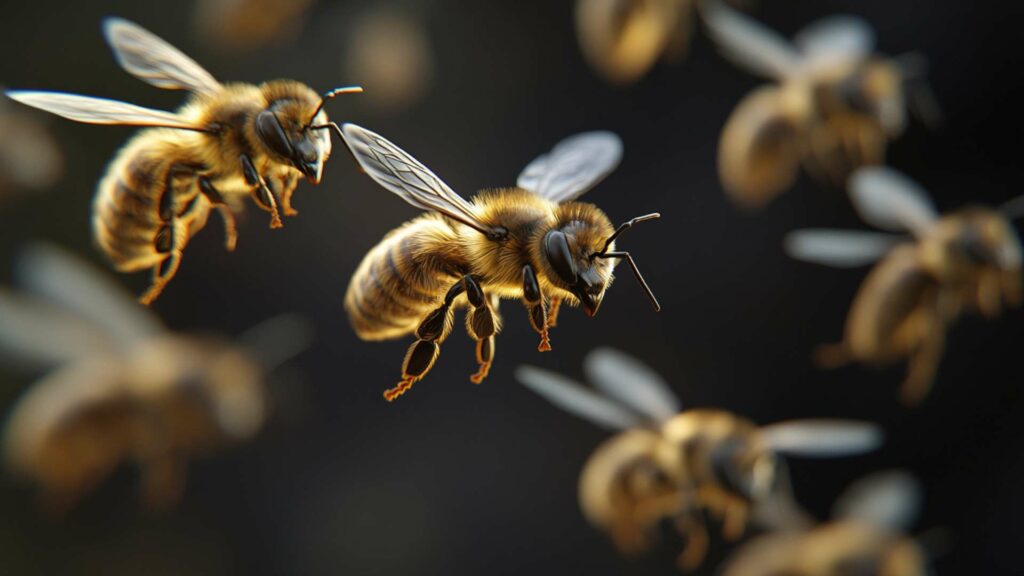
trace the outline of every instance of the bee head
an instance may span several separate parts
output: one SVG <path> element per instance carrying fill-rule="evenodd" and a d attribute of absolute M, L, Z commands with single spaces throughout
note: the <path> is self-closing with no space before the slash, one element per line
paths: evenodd
<path fill-rule="evenodd" d="M 328 92 L 322 96 L 317 95 L 307 88 L 296 83 L 280 82 L 265 84 L 265 89 L 271 97 L 269 106 L 257 114 L 254 121 L 256 135 L 272 155 L 296 168 L 312 183 L 319 184 L 324 164 L 331 152 L 331 142 L 327 129 L 338 126 L 329 121 L 322 109 L 326 101 L 341 93 L 362 92 L 360 87 L 339 88 Z"/>
<path fill-rule="evenodd" d="M 942 260 L 951 273 L 971 274 L 975 271 L 986 268 L 1007 272 L 1019 272 L 1022 265 L 1021 245 L 1009 221 L 998 211 L 980 207 L 975 207 L 962 210 L 944 219 L 931 240 L 937 248 L 934 252 L 942 256 Z"/>
<path fill-rule="evenodd" d="M 711 451 L 710 458 L 711 468 L 715 478 L 722 486 L 749 501 L 754 502 L 765 499 L 772 493 L 777 475 L 778 458 L 771 452 L 757 449 L 743 437 L 734 437 L 723 442 Z"/>
<path fill-rule="evenodd" d="M 582 305 L 587 316 L 595 315 L 613 278 L 614 263 L 608 260 L 622 258 L 628 261 L 632 270 L 657 311 L 660 306 L 638 270 L 629 253 L 614 251 L 616 238 L 635 223 L 660 217 L 657 213 L 635 218 L 613 229 L 606 216 L 589 205 L 568 203 L 561 206 L 564 216 L 561 224 L 546 233 L 541 244 L 544 266 L 552 283 L 568 292 Z"/>
<path fill-rule="evenodd" d="M 902 131 L 906 122 L 906 101 L 903 88 L 903 79 L 900 70 L 894 63 L 879 59 L 870 59 L 855 68 L 836 85 L 836 92 L 844 107 L 872 118 L 878 123 L 886 134 L 895 135 Z"/>

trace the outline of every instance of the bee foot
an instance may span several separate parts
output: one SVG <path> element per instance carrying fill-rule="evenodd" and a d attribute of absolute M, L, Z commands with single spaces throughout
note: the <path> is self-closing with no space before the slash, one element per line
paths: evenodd
<path fill-rule="evenodd" d="M 473 374 L 470 378 L 471 382 L 475 384 L 479 384 L 486 378 L 489 373 L 491 365 L 491 362 L 485 362 L 480 365 L 477 373 Z"/>
<path fill-rule="evenodd" d="M 541 341 L 537 348 L 539 352 L 544 352 L 551 351 L 552 347 L 546 330 L 541 336 Z"/>
<path fill-rule="evenodd" d="M 391 402 L 409 390 L 415 382 L 416 378 L 411 376 L 403 379 L 394 387 L 385 391 L 383 394 L 385 400 Z"/>

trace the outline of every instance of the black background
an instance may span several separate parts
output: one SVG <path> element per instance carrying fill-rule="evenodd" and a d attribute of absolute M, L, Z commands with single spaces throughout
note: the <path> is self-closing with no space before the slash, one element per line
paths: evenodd
<path fill-rule="evenodd" d="M 314 319 L 319 339 L 280 380 L 277 416 L 256 441 L 191 465 L 185 499 L 173 514 L 146 516 L 137 504 L 134 472 L 125 468 L 66 519 L 45 519 L 37 513 L 30 488 L 5 479 L 0 487 L 0 571 L 6 574 L 296 574 L 670 573 L 679 543 L 671 538 L 647 557 L 624 559 L 582 519 L 575 502 L 578 470 L 605 433 L 546 404 L 512 381 L 512 367 L 529 362 L 577 376 L 584 353 L 603 344 L 631 352 L 667 376 L 687 407 L 721 406 L 762 422 L 805 416 L 859 417 L 878 421 L 888 430 L 888 443 L 879 454 L 839 461 L 792 461 L 799 498 L 821 516 L 842 487 L 866 472 L 898 465 L 918 474 L 928 494 L 916 531 L 947 527 L 952 538 L 934 562 L 937 574 L 1007 574 L 1017 571 L 1024 476 L 1024 405 L 1018 373 L 1023 330 L 1019 311 L 990 323 L 969 317 L 954 328 L 934 391 L 920 407 L 908 411 L 896 401 L 901 369 L 817 371 L 808 357 L 815 344 L 839 339 L 844 314 L 864 272 L 835 270 L 789 261 L 779 247 L 785 231 L 810 226 L 862 227 L 841 191 L 802 181 L 760 214 L 741 214 L 725 201 L 714 170 L 718 132 L 737 101 L 760 82 L 725 62 L 699 32 L 685 62 L 659 65 L 636 87 L 608 87 L 585 66 L 576 47 L 571 2 L 434 2 L 405 3 L 424 18 L 436 57 L 434 83 L 426 98 L 410 110 L 384 117 L 362 102 L 373 94 L 338 98 L 327 108 L 332 119 L 357 122 L 382 133 L 413 153 L 465 196 L 480 188 L 510 185 L 524 164 L 569 133 L 600 128 L 618 131 L 627 148 L 619 171 L 587 196 L 617 221 L 656 210 L 665 216 L 623 238 L 665 307 L 655 315 L 624 269 L 594 320 L 567 308 L 552 336 L 554 352 L 540 356 L 521 304 L 507 301 L 494 371 L 481 387 L 467 382 L 475 366 L 470 340 L 457 329 L 429 377 L 394 405 L 383 402 L 381 392 L 396 381 L 407 342 L 363 343 L 352 334 L 341 307 L 344 289 L 361 256 L 386 232 L 416 212 L 360 175 L 338 147 L 319 188 L 301 184 L 294 201 L 301 214 L 272 232 L 265 214 L 250 208 L 241 223 L 238 251 L 225 253 L 218 219 L 190 243 L 181 270 L 154 308 L 171 328 L 235 334 L 273 314 L 295 311 Z M 862 14 L 876 26 L 882 53 L 921 50 L 931 61 L 930 79 L 946 114 L 946 126 L 933 133 L 916 124 L 890 149 L 889 162 L 928 187 L 943 211 L 973 202 L 999 203 L 1020 193 L 1021 7 L 1015 2 L 975 2 L 763 0 L 754 15 L 786 34 L 835 11 Z M 274 77 L 293 77 L 321 90 L 360 81 L 340 74 L 344 34 L 366 2 L 318 3 L 295 42 L 242 55 L 218 54 L 189 29 L 191 6 L 175 2 L 6 2 L 0 22 L 0 82 L 10 87 L 66 90 L 172 109 L 182 96 L 145 85 L 118 69 L 99 33 L 100 18 L 116 14 L 136 21 L 185 50 L 220 79 L 257 82 Z M 101 263 L 88 231 L 91 195 L 106 162 L 133 129 L 81 125 L 45 118 L 66 148 L 68 172 L 55 190 L 0 205 L 0 277 L 7 279 L 18 246 L 45 238 Z M 1 380 L 0 401 L 8 406 L 31 378 L 10 373 Z M 147 279 L 143 274 L 118 278 L 139 293 Z M 708 574 L 726 549 L 718 547 L 704 569 Z"/>

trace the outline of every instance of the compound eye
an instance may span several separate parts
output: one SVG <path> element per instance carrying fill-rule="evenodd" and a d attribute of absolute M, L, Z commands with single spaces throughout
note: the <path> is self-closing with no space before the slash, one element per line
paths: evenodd
<path fill-rule="evenodd" d="M 548 233 L 545 239 L 545 251 L 548 261 L 556 273 L 562 281 L 571 286 L 575 285 L 578 279 L 576 265 L 569 248 L 567 238 L 563 232 L 557 230 Z"/>
<path fill-rule="evenodd" d="M 258 115 L 255 122 L 256 131 L 262 141 L 272 150 L 277 154 L 290 159 L 293 157 L 293 153 L 292 146 L 289 140 L 275 114 L 269 110 L 263 110 Z"/>

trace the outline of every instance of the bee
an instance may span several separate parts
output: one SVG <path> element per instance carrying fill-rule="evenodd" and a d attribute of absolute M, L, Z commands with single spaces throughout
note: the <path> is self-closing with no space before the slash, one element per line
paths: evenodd
<path fill-rule="evenodd" d="M 4 100 L 0 99 L 0 201 L 5 200 L 22 191 L 30 192 L 48 188 L 54 185 L 62 175 L 64 167 L 64 158 L 58 141 L 46 126 L 30 115 L 18 110 L 13 110 Z"/>
<path fill-rule="evenodd" d="M 923 78 L 923 65 L 912 55 L 902 61 L 872 54 L 875 34 L 869 24 L 856 16 L 838 15 L 819 20 L 798 33 L 792 43 L 767 28 L 715 1 L 703 4 L 703 13 L 711 36 L 728 58 L 752 73 L 772 79 L 776 83 L 755 89 L 740 102 L 723 127 L 718 153 L 718 172 L 724 189 L 734 203 L 745 208 L 757 209 L 794 184 L 801 164 L 817 178 L 841 186 L 851 171 L 861 166 L 882 163 L 888 142 L 904 132 L 908 100 L 905 88 L 910 88 L 920 105 L 914 108 L 928 123 L 936 123 L 936 111 Z"/>
<path fill-rule="evenodd" d="M 582 52 L 590 66 L 609 82 L 618 85 L 632 84 L 648 72 L 660 57 L 675 61 L 681 60 L 687 50 L 692 27 L 694 0 L 576 0 L 575 16 L 577 35 Z"/>
<path fill-rule="evenodd" d="M 347 43 L 343 67 L 347 76 L 360 78 L 361 83 L 375 95 L 367 103 L 380 113 L 394 113 L 403 111 L 415 105 L 429 90 L 433 80 L 435 65 L 435 55 L 423 19 L 413 10 L 383 5 L 378 5 L 368 9 L 351 22 L 351 33 L 347 35 Z"/>
<path fill-rule="evenodd" d="M 998 209 L 981 206 L 968 206 L 941 217 L 923 188 L 900 173 L 885 167 L 865 167 L 852 174 L 848 192 L 862 220 L 884 230 L 909 232 L 911 236 L 856 231 L 810 230 L 791 232 L 785 240 L 785 248 L 793 258 L 838 267 L 856 267 L 880 260 L 864 280 L 850 308 L 842 342 L 820 348 L 816 357 L 822 366 L 835 367 L 854 361 L 881 366 L 908 359 L 908 370 L 900 392 L 905 403 L 917 403 L 929 392 L 942 356 L 947 328 L 964 312 L 977 311 L 989 318 L 997 317 L 1005 307 L 1018 307 L 1021 302 L 1021 244 L 1009 219 L 1016 203 L 1008 203 Z"/>
<path fill-rule="evenodd" d="M 621 160 L 622 144 L 618 137 L 608 132 L 583 133 L 563 140 L 549 153 L 536 158 L 518 176 L 517 187 L 483 191 L 469 203 L 413 157 L 379 135 L 353 124 L 341 127 L 343 139 L 362 168 L 376 182 L 414 206 L 429 212 L 392 231 L 365 256 L 352 278 L 345 297 L 345 309 L 358 336 L 365 340 L 393 339 L 412 333 L 416 339 L 406 354 L 400 383 L 383 394 L 389 402 L 406 392 L 431 369 L 452 326 L 455 309 L 472 306 L 465 326 L 476 343 L 478 370 L 470 380 L 479 384 L 488 374 L 494 357 L 494 336 L 499 331 L 498 298 L 519 298 L 524 302 L 533 329 L 540 335 L 539 351 L 551 350 L 548 330 L 555 325 L 560 304 L 581 305 L 587 316 L 595 316 L 613 277 L 613 269 L 618 260 L 625 259 L 656 311 L 661 308 L 629 252 L 616 250 L 615 240 L 637 223 L 660 217 L 657 213 L 634 218 L 614 228 L 606 215 L 592 204 L 573 201 L 609 174 Z"/>
<path fill-rule="evenodd" d="M 618 434 L 599 446 L 584 466 L 579 480 L 579 503 L 584 516 L 595 527 L 609 534 L 621 553 L 636 553 L 650 548 L 661 522 L 668 519 L 687 542 L 678 559 L 680 567 L 687 570 L 697 567 L 705 557 L 709 541 L 704 512 L 722 520 L 722 536 L 730 541 L 742 536 L 750 519 L 759 525 L 792 528 L 808 525 L 807 516 L 794 501 L 782 454 L 817 457 L 847 456 L 877 448 L 882 436 L 878 427 L 864 422 L 837 420 L 799 420 L 761 426 L 725 410 L 706 408 L 683 410 L 679 401 L 663 379 L 641 362 L 612 349 L 598 349 L 585 358 L 584 369 L 599 391 L 592 390 L 555 373 L 525 365 L 516 371 L 517 380 L 561 408 Z"/>
<path fill-rule="evenodd" d="M 922 544 L 904 533 L 915 517 L 919 499 L 919 485 L 905 473 L 895 471 L 877 473 L 860 480 L 846 490 L 834 506 L 832 520 L 805 531 L 771 533 L 754 539 L 736 551 L 723 567 L 722 576 L 773 576 L 783 574 L 795 576 L 843 576 L 854 574 L 861 576 L 925 576 L 929 573 L 926 554 Z"/>
<path fill-rule="evenodd" d="M 178 269 L 186 244 L 206 223 L 210 210 L 215 207 L 225 221 L 227 250 L 234 250 L 237 236 L 233 213 L 239 211 L 246 195 L 271 215 L 271 228 L 282 227 L 281 215 L 295 215 L 290 200 L 301 176 L 319 184 L 324 163 L 331 153 L 330 122 L 322 108 L 326 101 L 339 94 L 362 91 L 360 87 L 338 88 L 321 96 L 297 81 L 275 80 L 257 86 L 245 84 L 222 85 L 196 63 L 168 43 L 135 24 L 119 18 L 107 18 L 102 27 L 120 65 L 139 79 L 161 88 L 190 90 L 192 98 L 175 113 L 145 108 L 117 101 L 55 92 L 11 91 L 6 94 L 15 100 L 78 122 L 146 126 L 115 157 L 99 184 L 93 206 L 93 226 L 96 243 L 120 272 L 152 271 L 152 282 L 139 301 L 147 305 L 157 298 Z"/>
<path fill-rule="evenodd" d="M 219 48 L 238 52 L 254 50 L 261 47 L 291 39 L 300 33 L 315 0 L 197 0 L 193 16 L 193 26 L 206 42 Z"/>
<path fill-rule="evenodd" d="M 10 411 L 3 437 L 5 462 L 12 472 L 39 485 L 43 508 L 55 513 L 66 512 L 124 462 L 136 463 L 142 472 L 141 498 L 150 509 L 163 509 L 176 503 L 182 493 L 186 460 L 256 436 L 268 412 L 265 376 L 273 365 L 302 350 L 309 337 L 285 317 L 262 324 L 245 335 L 239 344 L 212 337 L 187 336 L 167 331 L 157 318 L 84 263 L 53 247 L 37 246 L 25 251 L 19 275 L 26 292 L 0 288 L 0 351 L 23 366 L 48 372 L 25 392 Z"/>

